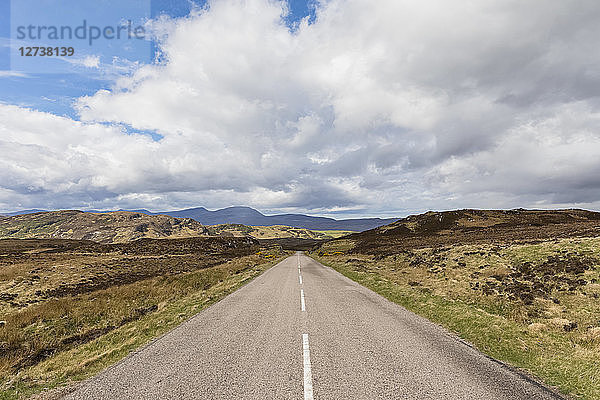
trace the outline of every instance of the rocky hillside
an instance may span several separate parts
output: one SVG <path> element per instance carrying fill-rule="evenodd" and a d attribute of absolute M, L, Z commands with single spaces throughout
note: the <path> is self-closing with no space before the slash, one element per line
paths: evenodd
<path fill-rule="evenodd" d="M 320 244 L 313 254 L 320 261 L 393 301 L 453 331 L 486 354 L 525 370 L 579 399 L 600 399 L 600 370 L 597 365 L 600 355 L 600 213 L 581 210 L 561 210 L 549 211 L 516 209 L 512 210 L 460 210 L 444 212 L 432 212 L 408 217 L 386 226 Z"/>
<path fill-rule="evenodd" d="M 79 211 L 54 211 L 29 214 L 0 218 L 0 238 L 27 238 L 46 239 L 53 238 L 90 240 L 102 243 L 122 243 L 143 238 L 180 238 L 204 236 L 209 236 L 208 229 L 197 221 L 186 218 L 175 218 L 164 215 L 149 215 L 133 212 L 87 213 Z"/>
<path fill-rule="evenodd" d="M 229 224 L 206 226 L 190 218 L 176 218 L 165 215 L 149 215 L 139 212 L 120 211 L 104 213 L 94 213 L 72 210 L 32 213 L 13 216 L 0 216 L 0 238 L 25 239 L 65 239 L 88 240 L 101 243 L 123 243 L 144 238 L 165 238 L 169 239 L 195 237 L 242 237 L 260 239 L 298 239 L 327 240 L 353 233 L 349 231 L 313 231 L 306 229 L 283 226 L 249 226 L 238 224 Z"/>
<path fill-rule="evenodd" d="M 480 210 L 467 209 L 441 212 L 428 212 L 424 214 L 409 216 L 391 224 L 349 236 L 356 252 L 377 253 L 384 253 L 403 248 L 415 248 L 445 245 L 491 242 L 533 241 L 538 240 L 588 236 L 600 236 L 600 213 L 590 211 L 573 209 L 565 210 Z"/>

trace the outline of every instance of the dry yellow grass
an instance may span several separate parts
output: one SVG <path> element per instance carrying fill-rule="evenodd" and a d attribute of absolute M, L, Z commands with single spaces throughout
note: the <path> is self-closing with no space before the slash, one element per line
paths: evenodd
<path fill-rule="evenodd" d="M 452 246 L 403 250 L 382 256 L 352 253 L 352 241 L 328 242 L 314 256 L 323 262 L 394 301 L 447 327 L 474 344 L 485 353 L 529 371 L 565 392 L 590 400 L 600 398 L 600 296 L 600 238 L 580 238 L 545 241 L 533 244 L 501 245 L 491 244 Z"/>
<path fill-rule="evenodd" d="M 321 240 L 338 238 L 355 232 L 350 231 L 332 230 L 312 230 L 301 228 L 296 228 L 282 225 L 264 226 L 249 226 L 237 224 L 223 224 L 221 225 L 208 226 L 208 230 L 211 235 L 215 235 L 241 237 L 249 236 L 258 239 L 276 239 L 287 238 L 310 239 L 316 239 Z"/>
<path fill-rule="evenodd" d="M 226 258 L 178 255 L 132 256 L 115 253 L 103 254 L 60 253 L 38 254 L 32 259 L 30 255 L 19 255 L 15 258 L 18 262 L 8 268 L 0 264 L 0 288 L 9 288 L 9 294 L 18 296 L 11 300 L 0 300 L 0 320 L 5 321 L 0 328 L 0 399 L 20 398 L 44 388 L 87 377 L 127 354 L 131 350 L 171 328 L 259 274 L 284 255 L 278 248 L 262 249 L 259 254 L 235 257 L 228 262 Z M 116 268 L 115 275 L 122 281 L 114 280 L 107 287 L 97 288 L 90 279 L 106 276 L 109 270 Z M 108 267 L 108 260 L 116 261 Z"/>

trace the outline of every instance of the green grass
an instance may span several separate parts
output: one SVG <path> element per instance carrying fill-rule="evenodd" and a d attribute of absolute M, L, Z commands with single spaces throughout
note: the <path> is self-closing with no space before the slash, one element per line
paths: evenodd
<path fill-rule="evenodd" d="M 347 239 L 341 239 L 333 241 L 324 244 L 320 248 L 321 253 L 325 254 L 339 252 L 344 252 L 349 250 L 353 248 L 355 244 L 355 242 L 351 240 Z"/>
<path fill-rule="evenodd" d="M 291 238 L 308 239 L 332 239 L 341 237 L 353 233 L 352 231 L 332 230 L 312 230 L 279 225 L 267 226 L 248 226 L 237 224 L 222 224 L 210 226 L 208 228 L 211 235 L 222 235 L 227 234 L 235 236 L 250 236 L 259 239 Z"/>
<path fill-rule="evenodd" d="M 401 254 L 379 260 L 367 255 L 333 253 L 348 250 L 348 243 L 342 243 L 312 256 L 317 260 L 392 301 L 446 328 L 471 343 L 482 352 L 539 377 L 543 382 L 577 398 L 592 400 L 600 397 L 600 303 L 593 291 L 600 289 L 596 283 L 590 283 L 574 292 L 553 292 L 552 296 L 560 302 L 559 306 L 548 300 L 536 299 L 533 304 L 525 305 L 501 295 L 484 295 L 472 289 L 470 283 L 488 280 L 485 275 L 511 268 L 515 263 L 528 261 L 540 263 L 549 257 L 565 250 L 587 256 L 600 255 L 600 238 L 550 242 L 532 245 L 510 246 L 495 253 L 491 252 L 484 255 L 469 253 L 481 249 L 474 246 L 456 246 L 443 252 L 423 248 L 409 255 Z M 578 328 L 568 332 L 551 324 L 562 320 L 578 321 Z M 600 269 L 594 268 L 584 274 L 589 282 L 597 282 Z M 420 263 L 410 265 L 410 259 L 419 259 Z M 482 271 L 483 276 L 471 274 Z M 531 316 L 534 310 L 540 316 Z"/>
<path fill-rule="evenodd" d="M 88 378 L 121 359 L 134 350 L 172 329 L 203 309 L 225 297 L 280 261 L 282 257 L 274 257 L 267 260 L 263 257 L 255 255 L 239 258 L 221 265 L 175 276 L 158 277 L 90 293 L 49 302 L 20 312 L 8 321 L 17 328 L 12 333 L 5 330 L 0 340 L 14 340 L 26 347 L 34 346 L 41 341 L 41 346 L 57 345 L 51 340 L 55 336 L 61 337 L 62 332 L 84 332 L 98 326 L 117 325 L 114 329 L 89 342 L 56 351 L 52 356 L 30 367 L 10 369 L 11 360 L 6 360 L 0 376 L 0 400 L 22 399 L 46 389 L 59 387 Z M 119 321 L 127 321 L 126 314 L 134 308 L 146 303 L 151 306 L 156 306 L 156 310 L 119 325 Z"/>
<path fill-rule="evenodd" d="M 338 238 L 355 233 L 357 232 L 353 231 L 335 230 L 313 230 L 313 232 L 320 233 L 329 237 L 334 238 Z"/>

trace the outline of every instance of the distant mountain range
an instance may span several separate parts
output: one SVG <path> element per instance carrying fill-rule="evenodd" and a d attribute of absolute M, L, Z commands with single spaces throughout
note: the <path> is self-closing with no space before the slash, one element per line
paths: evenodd
<path fill-rule="evenodd" d="M 310 216 L 301 214 L 291 214 L 265 215 L 251 207 L 232 207 L 211 211 L 203 207 L 174 211 L 159 212 L 153 213 L 145 209 L 133 210 L 118 210 L 122 211 L 130 211 L 150 215 L 165 215 L 178 218 L 191 218 L 205 225 L 234 224 L 240 224 L 254 226 L 265 226 L 282 225 L 313 230 L 332 230 L 363 231 L 375 228 L 395 222 L 398 218 L 385 219 L 377 218 L 344 219 L 338 220 L 331 218 Z M 11 216 L 45 211 L 46 210 L 25 210 L 12 213 L 5 213 L 4 216 Z M 92 210 L 89 212 L 105 212 Z"/>
<path fill-rule="evenodd" d="M 15 212 L 8 213 L 4 213 L 0 214 L 0 216 L 12 216 L 29 214 L 48 211 L 49 210 L 37 209 L 29 209 L 25 210 L 22 210 Z"/>

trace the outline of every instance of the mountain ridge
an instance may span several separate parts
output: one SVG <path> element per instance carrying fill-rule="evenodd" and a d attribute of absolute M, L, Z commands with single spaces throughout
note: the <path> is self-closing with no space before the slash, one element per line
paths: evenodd
<path fill-rule="evenodd" d="M 340 230 L 360 232 L 389 224 L 398 220 L 400 218 L 370 218 L 338 219 L 290 213 L 286 214 L 265 215 L 253 208 L 245 206 L 233 206 L 211 211 L 203 207 L 199 207 L 170 211 L 151 212 L 145 209 L 127 210 L 122 209 L 117 211 L 135 212 L 150 215 L 164 215 L 177 218 L 190 218 L 204 225 L 241 224 L 251 226 L 270 226 L 281 225 L 296 228 L 315 230 Z M 6 216 L 13 216 L 47 211 L 43 210 L 32 209 L 2 214 Z M 89 210 L 83 212 L 98 213 L 107 213 L 112 211 Z"/>

